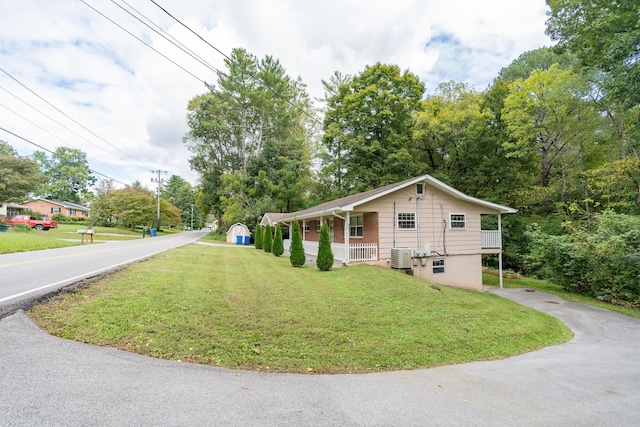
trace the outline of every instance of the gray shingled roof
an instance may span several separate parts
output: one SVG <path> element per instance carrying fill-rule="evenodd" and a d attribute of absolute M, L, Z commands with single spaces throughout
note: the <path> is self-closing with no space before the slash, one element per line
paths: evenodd
<path fill-rule="evenodd" d="M 350 211 L 356 206 L 393 192 L 413 184 L 423 182 L 429 186 L 434 187 L 459 199 L 465 200 L 472 203 L 481 205 L 503 213 L 513 213 L 518 212 L 514 209 L 479 199 L 467 195 L 428 175 L 411 178 L 400 182 L 364 192 L 323 203 L 301 211 L 289 213 L 267 213 L 265 214 L 272 223 L 277 222 L 291 221 L 296 218 L 301 219 L 329 214 L 333 212 Z"/>

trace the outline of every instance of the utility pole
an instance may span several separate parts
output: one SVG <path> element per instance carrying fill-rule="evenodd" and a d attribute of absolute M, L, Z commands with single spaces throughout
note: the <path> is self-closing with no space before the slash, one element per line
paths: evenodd
<path fill-rule="evenodd" d="M 193 231 L 193 224 L 194 208 L 194 204 L 191 204 L 191 231 Z"/>
<path fill-rule="evenodd" d="M 164 181 L 165 180 L 161 178 L 161 173 L 167 174 L 167 171 L 159 170 L 154 170 L 150 171 L 154 174 L 157 174 L 157 178 L 151 178 L 151 182 L 157 182 L 158 185 L 157 190 L 157 224 L 158 230 L 160 227 L 160 198 L 161 188 Z"/>

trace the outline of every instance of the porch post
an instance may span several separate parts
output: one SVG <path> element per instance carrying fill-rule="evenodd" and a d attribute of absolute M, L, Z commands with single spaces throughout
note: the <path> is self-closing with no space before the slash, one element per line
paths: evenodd
<path fill-rule="evenodd" d="M 351 212 L 347 211 L 345 217 L 343 227 L 344 239 L 345 245 L 344 250 L 345 265 L 347 265 L 348 267 L 350 261 L 349 256 L 349 250 L 350 240 L 349 242 L 350 234 L 350 227 L 349 229 L 350 221 L 350 213 Z"/>
<path fill-rule="evenodd" d="M 502 241 L 501 220 L 501 215 L 499 212 L 498 217 L 498 229 L 500 237 L 500 242 L 499 263 L 499 278 L 500 288 L 503 288 L 503 267 L 502 246 Z"/>

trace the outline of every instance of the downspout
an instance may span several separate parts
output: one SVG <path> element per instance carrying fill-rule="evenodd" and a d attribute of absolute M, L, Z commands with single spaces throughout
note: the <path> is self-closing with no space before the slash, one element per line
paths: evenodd
<path fill-rule="evenodd" d="M 347 211 L 345 217 L 340 216 L 334 212 L 332 212 L 333 216 L 343 220 L 343 226 L 344 248 L 344 265 L 347 266 L 349 265 L 349 226 L 350 215 Z"/>
<path fill-rule="evenodd" d="M 500 242 L 499 246 L 500 250 L 499 255 L 499 278 L 500 288 L 503 288 L 503 263 L 502 244 L 502 240 L 501 219 L 501 215 L 502 214 L 498 213 L 498 229 L 500 237 Z"/>
<path fill-rule="evenodd" d="M 419 249 L 421 248 L 420 227 L 419 203 L 420 198 L 421 197 L 417 196 L 416 197 L 416 220 L 417 240 L 417 248 Z"/>
<path fill-rule="evenodd" d="M 396 246 L 396 202 L 394 202 L 393 205 L 393 246 L 391 247 L 395 248 Z"/>

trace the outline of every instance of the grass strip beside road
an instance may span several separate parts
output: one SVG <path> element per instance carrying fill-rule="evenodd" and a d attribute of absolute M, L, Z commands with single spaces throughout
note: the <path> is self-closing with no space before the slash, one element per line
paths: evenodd
<path fill-rule="evenodd" d="M 86 225 L 76 224 L 60 224 L 57 228 L 44 231 L 39 231 L 33 230 L 25 232 L 21 232 L 11 228 L 6 232 L 0 233 L 0 254 L 48 249 L 79 245 L 83 244 L 81 235 L 76 231 L 86 229 Z M 94 234 L 94 242 L 121 240 L 129 240 L 142 238 L 142 232 L 137 230 L 107 227 L 92 227 L 96 234 Z M 164 231 L 163 229 L 162 233 L 173 233 L 178 231 L 176 230 Z M 85 235 L 85 242 L 89 242 L 89 237 Z"/>
<path fill-rule="evenodd" d="M 232 368 L 275 372 L 322 373 L 357 373 L 421 368 L 506 357 L 567 341 L 573 335 L 559 320 L 491 294 L 443 287 L 438 290 L 425 281 L 384 268 L 362 265 L 322 272 L 312 267 L 292 268 L 287 257 L 278 258 L 259 250 L 189 245 L 158 255 L 74 293 L 60 295 L 46 304 L 34 308 L 30 314 L 42 328 L 57 336 L 100 345 L 111 346 L 160 358 Z"/>
<path fill-rule="evenodd" d="M 9 231 L 0 233 L 0 254 L 5 254 L 9 253 L 35 251 L 35 250 L 52 249 L 78 245 L 82 242 L 72 242 L 58 239 L 49 234 L 49 231 L 40 231 L 20 232 L 10 229 Z"/>

